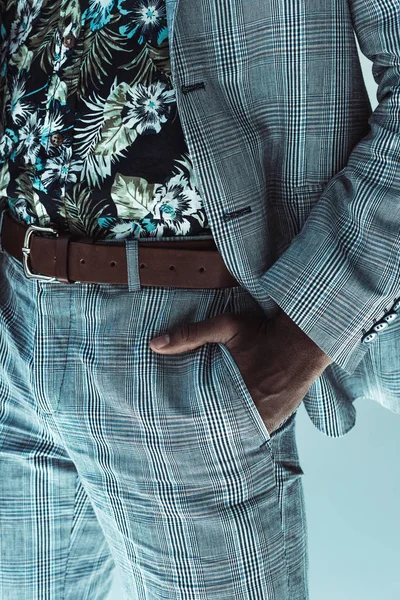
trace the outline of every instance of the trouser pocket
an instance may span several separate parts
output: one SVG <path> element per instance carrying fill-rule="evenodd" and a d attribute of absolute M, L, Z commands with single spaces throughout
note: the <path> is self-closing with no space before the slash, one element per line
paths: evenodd
<path fill-rule="evenodd" d="M 259 436 L 263 443 L 269 442 L 272 436 L 274 436 L 284 428 L 294 417 L 297 412 L 298 407 L 292 411 L 272 433 L 270 433 L 249 391 L 241 373 L 232 355 L 226 346 L 221 343 L 217 343 L 220 350 L 221 359 L 226 369 L 227 381 L 227 385 L 231 385 L 232 389 L 232 393 L 236 393 L 238 399 L 242 401 L 244 407 L 248 413 Z"/>
<path fill-rule="evenodd" d="M 218 346 L 221 352 L 221 359 L 225 367 L 226 379 L 226 384 L 232 388 L 232 393 L 243 403 L 244 407 L 253 423 L 254 428 L 262 443 L 269 442 L 271 436 L 259 412 L 236 363 L 227 347 L 223 343 L 218 343 Z"/>

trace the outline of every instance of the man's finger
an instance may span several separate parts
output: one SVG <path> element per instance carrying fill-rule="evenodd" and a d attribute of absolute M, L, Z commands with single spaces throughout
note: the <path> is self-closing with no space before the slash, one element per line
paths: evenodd
<path fill-rule="evenodd" d="M 198 348 L 208 342 L 221 343 L 227 343 L 238 330 L 240 324 L 238 319 L 231 313 L 225 313 L 222 315 L 217 315 L 204 321 L 184 323 L 173 329 L 167 334 L 154 338 L 150 342 L 150 347 L 152 350 L 160 353 L 171 354 L 179 353 Z"/>

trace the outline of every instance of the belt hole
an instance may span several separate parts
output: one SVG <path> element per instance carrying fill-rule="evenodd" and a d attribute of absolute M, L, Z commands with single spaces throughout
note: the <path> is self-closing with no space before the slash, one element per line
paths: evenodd
<path fill-rule="evenodd" d="M 145 268 L 145 264 L 143 263 L 141 263 L 140 266 L 140 268 Z"/>
<path fill-rule="evenodd" d="M 175 266 L 173 265 L 172 265 L 168 268 L 171 270 L 175 270 Z"/>
<path fill-rule="evenodd" d="M 83 264 L 85 264 L 85 260 L 84 259 L 80 259 L 80 263 Z"/>
<path fill-rule="evenodd" d="M 204 267 L 200 267 L 199 270 L 199 272 L 204 272 L 205 270 L 205 268 Z"/>
<path fill-rule="evenodd" d="M 110 264 L 111 267 L 114 267 L 116 264 L 115 260 L 114 262 L 113 260 Z"/>

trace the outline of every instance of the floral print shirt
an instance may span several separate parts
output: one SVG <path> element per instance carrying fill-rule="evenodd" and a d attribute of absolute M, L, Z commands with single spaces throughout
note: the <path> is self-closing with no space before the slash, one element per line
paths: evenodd
<path fill-rule="evenodd" d="M 0 197 L 7 200 L 12 216 L 29 224 L 48 225 L 98 240 L 114 241 L 134 237 L 204 236 L 212 238 L 180 123 L 170 69 L 165 0 L 21 0 L 0 0 L 1 21 L 0 30 Z"/>

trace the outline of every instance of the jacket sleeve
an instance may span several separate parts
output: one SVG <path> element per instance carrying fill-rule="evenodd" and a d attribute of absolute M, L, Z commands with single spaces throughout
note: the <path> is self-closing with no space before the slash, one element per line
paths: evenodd
<path fill-rule="evenodd" d="M 373 62 L 373 75 L 378 87 L 377 93 L 378 105 L 368 120 L 370 131 L 352 150 L 346 166 L 329 181 L 321 197 L 312 210 L 302 230 L 293 240 L 290 246 L 258 281 L 265 291 L 328 356 L 348 373 L 352 373 L 378 334 L 393 317 L 392 307 L 400 309 L 396 302 L 400 295 L 400 0 L 348 0 L 356 34 L 362 53 Z"/>

